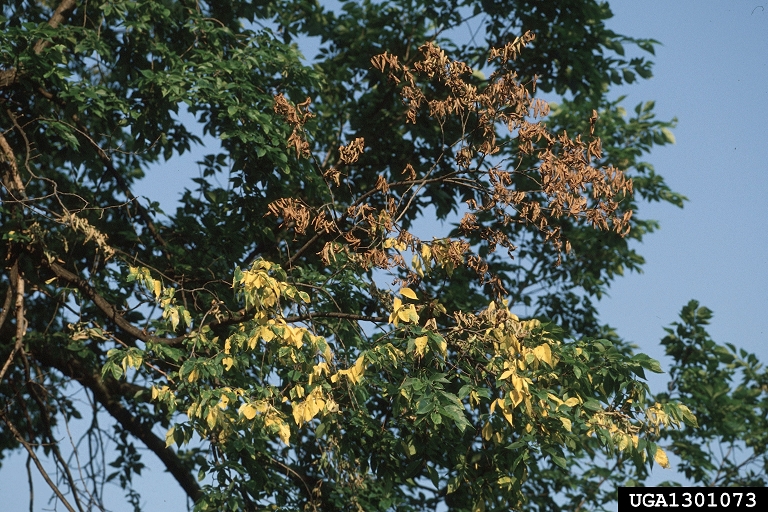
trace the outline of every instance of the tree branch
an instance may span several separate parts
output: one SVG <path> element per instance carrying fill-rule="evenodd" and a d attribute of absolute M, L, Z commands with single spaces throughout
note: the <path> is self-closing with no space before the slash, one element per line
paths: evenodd
<path fill-rule="evenodd" d="M 48 24 L 52 28 L 56 28 L 69 16 L 76 6 L 76 0 L 63 0 L 56 9 Z M 36 42 L 34 48 L 34 53 L 39 54 L 52 43 L 48 40 L 41 39 Z"/>
<path fill-rule="evenodd" d="M 0 372 L 0 382 L 10 367 L 16 354 L 22 347 L 24 335 L 26 331 L 26 322 L 24 310 L 24 304 L 25 282 L 19 271 L 17 259 L 11 269 L 11 280 L 14 285 L 16 320 L 16 338 L 14 346 L 9 355 Z M 3 315 L 3 320 L 6 315 L 4 308 Z M 10 288 L 8 295 L 11 295 Z M 6 303 L 11 302 L 6 299 Z"/>
<path fill-rule="evenodd" d="M 297 322 L 306 320 L 310 320 L 314 318 L 335 318 L 351 320 L 375 322 L 373 323 L 387 322 L 389 318 L 355 314 L 340 312 L 317 312 L 296 316 L 288 317 L 284 318 L 286 322 Z"/>
<path fill-rule="evenodd" d="M 166 249 L 167 244 L 158 231 L 148 212 L 138 201 L 130 189 L 127 182 L 114 166 L 111 158 L 90 135 L 87 129 L 75 115 L 73 120 L 77 126 L 78 131 L 83 135 L 94 148 L 109 174 L 116 182 L 128 200 L 135 204 L 140 217 L 156 242 Z M 69 16 L 76 6 L 76 0 L 62 0 L 47 25 L 55 29 Z M 0 88 L 6 87 L 16 82 L 22 76 L 15 68 L 0 72 Z M 9 158 L 14 154 L 0 132 L 0 148 L 6 156 L 10 165 L 16 167 L 15 159 Z M 38 87 L 38 91 L 45 97 L 64 107 L 66 105 L 53 94 L 47 91 L 42 87 Z M 37 55 L 52 43 L 48 40 L 39 39 L 34 46 L 34 51 Z M 24 187 L 19 180 L 18 183 L 14 182 L 15 187 L 22 191 Z M 18 176 L 18 171 L 11 172 L 11 176 Z M 5 186 L 13 190 L 7 183 Z M 0 164 L 4 163 L 0 157 Z M 166 257 L 170 257 L 165 250 Z"/>
<path fill-rule="evenodd" d="M 166 446 L 165 441 L 153 434 L 151 424 L 142 421 L 122 404 L 120 391 L 123 387 L 122 383 L 109 379 L 103 379 L 100 374 L 73 357 L 62 356 L 61 352 L 57 350 L 52 350 L 49 345 L 33 346 L 33 353 L 36 359 L 47 366 L 55 368 L 67 376 L 77 381 L 92 392 L 96 401 L 102 405 L 111 416 L 120 423 L 123 428 L 146 445 L 160 460 L 190 498 L 195 501 L 203 495 L 195 477 L 174 451 Z"/>
<path fill-rule="evenodd" d="M 49 19 L 48 24 L 51 28 L 57 28 L 71 13 L 77 6 L 76 0 L 63 0 L 54 12 L 53 16 Z M 15 67 L 6 70 L 0 71 L 0 88 L 4 88 L 12 85 L 16 83 L 22 75 Z M 33 50 L 35 54 L 39 54 L 52 43 L 48 40 L 40 39 L 35 43 Z"/>
<path fill-rule="evenodd" d="M 58 488 L 50 478 L 31 446 L 21 434 L 15 426 L 5 414 L 4 411 L 0 410 L 0 416 L 8 427 L 16 440 L 21 444 L 22 444 L 37 467 L 39 472 L 68 511 L 73 512 L 77 512 L 69 503 Z"/>
<path fill-rule="evenodd" d="M 123 317 L 122 312 L 95 290 L 86 280 L 46 257 L 45 255 L 41 255 L 40 259 L 42 264 L 54 273 L 55 276 L 80 290 L 88 298 L 112 321 L 119 327 L 133 337 L 141 340 L 145 342 L 150 342 L 167 345 L 174 345 L 179 343 L 186 337 L 165 338 L 151 335 L 145 331 L 133 325 Z"/>
<path fill-rule="evenodd" d="M 8 314 L 11 304 L 13 295 L 13 286 L 9 283 L 8 289 L 6 294 L 2 308 L 2 311 L 0 311 L 0 330 L 4 324 Z M 12 284 L 13 279 L 11 279 Z M 1 381 L 1 375 L 0 378 Z"/>
<path fill-rule="evenodd" d="M 2 171 L 2 184 L 8 191 L 13 201 L 20 201 L 28 198 L 25 191 L 25 186 L 19 175 L 15 154 L 2 133 L 0 133 L 0 171 Z"/>
<path fill-rule="evenodd" d="M 165 249 L 164 253 L 167 259 L 171 259 L 167 249 L 167 244 L 160 234 L 156 227 L 147 210 L 139 203 L 138 199 L 132 192 L 129 185 L 125 179 L 115 167 L 109 154 L 95 141 L 77 115 L 73 115 L 72 118 L 76 125 L 77 130 L 88 142 L 93 147 L 106 169 L 108 174 L 114 179 L 120 189 L 125 195 L 128 200 L 134 204 L 140 217 L 156 242 Z M 62 107 L 66 107 L 66 103 L 62 101 L 55 95 L 50 93 L 50 99 Z"/>

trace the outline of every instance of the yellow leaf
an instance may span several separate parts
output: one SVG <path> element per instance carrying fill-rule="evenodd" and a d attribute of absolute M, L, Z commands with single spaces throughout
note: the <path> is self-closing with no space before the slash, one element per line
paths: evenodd
<path fill-rule="evenodd" d="M 268 326 L 262 326 L 259 332 L 259 336 L 266 342 L 268 342 L 274 339 L 275 335 L 271 328 Z"/>
<path fill-rule="evenodd" d="M 505 407 L 501 409 L 503 415 L 508 422 L 511 426 L 514 426 L 513 421 L 513 417 L 511 413 L 511 410 L 507 407 Z"/>
<path fill-rule="evenodd" d="M 565 417 L 561 417 L 559 418 L 566 430 L 570 432 L 572 431 L 572 423 L 570 419 Z"/>
<path fill-rule="evenodd" d="M 383 244 L 384 248 L 389 248 L 394 247 L 399 250 L 402 251 L 406 249 L 406 244 L 403 242 L 397 240 L 397 238 L 389 238 L 385 240 Z"/>
<path fill-rule="evenodd" d="M 418 313 L 417 313 L 413 304 L 410 304 L 405 307 L 400 309 L 397 313 L 397 317 L 401 320 L 406 323 L 417 323 L 419 320 Z"/>
<path fill-rule="evenodd" d="M 168 311 L 168 315 L 170 316 L 172 329 L 175 331 L 179 323 L 179 315 L 178 308 L 174 307 L 169 310 Z"/>
<path fill-rule="evenodd" d="M 311 421 L 325 406 L 325 400 L 322 393 L 322 388 L 316 387 L 307 397 L 304 402 L 292 404 L 294 421 L 300 426 L 304 423 Z"/>
<path fill-rule="evenodd" d="M 166 444 L 166 448 L 168 448 L 172 445 L 173 445 L 175 441 L 174 440 L 175 426 L 172 426 L 167 432 L 165 438 Z"/>
<path fill-rule="evenodd" d="M 360 381 L 361 373 L 362 372 L 358 372 L 357 368 L 353 366 L 351 368 L 344 370 L 339 370 L 336 375 L 331 376 L 331 382 L 336 383 L 340 376 L 346 376 L 352 384 L 356 384 Z"/>
<path fill-rule="evenodd" d="M 238 412 L 249 420 L 253 420 L 257 413 L 257 409 L 255 405 L 251 404 L 242 404 L 240 407 Z"/>
<path fill-rule="evenodd" d="M 426 350 L 428 338 L 427 336 L 421 336 L 414 339 L 417 355 L 422 356 L 426 353 Z"/>
<path fill-rule="evenodd" d="M 313 367 L 313 375 L 319 376 L 323 374 L 327 375 L 329 373 L 328 366 L 326 362 L 322 361 Z"/>
<path fill-rule="evenodd" d="M 510 381 L 515 391 L 522 392 L 528 392 L 528 384 L 526 380 L 515 374 L 511 376 Z"/>
<path fill-rule="evenodd" d="M 422 244 L 421 249 L 421 253 L 422 259 L 426 262 L 430 260 L 432 255 L 432 253 L 431 249 L 428 245 L 424 244 Z"/>
<path fill-rule="evenodd" d="M 631 441 L 630 437 L 624 434 L 621 434 L 616 437 L 618 437 L 618 441 L 617 445 L 619 450 L 622 451 L 626 450 L 629 446 Z"/>
<path fill-rule="evenodd" d="M 285 326 L 285 330 L 284 339 L 292 345 L 297 348 L 301 348 L 303 345 L 303 341 L 304 329 L 299 327 L 289 326 Z"/>
<path fill-rule="evenodd" d="M 499 380 L 505 380 L 512 376 L 516 374 L 515 370 L 514 369 L 510 369 L 505 371 L 504 371 L 499 378 Z"/>
<path fill-rule="evenodd" d="M 493 430 L 492 426 L 490 422 L 487 422 L 483 428 L 482 431 L 482 436 L 484 440 L 488 441 L 492 438 L 493 434 Z"/>
<path fill-rule="evenodd" d="M 564 404 L 567 406 L 572 407 L 577 405 L 580 403 L 578 399 L 574 397 L 572 397 L 565 400 Z"/>
<path fill-rule="evenodd" d="M 290 428 L 288 424 L 282 421 L 280 421 L 278 425 L 278 434 L 281 439 L 286 445 L 290 445 Z"/>
<path fill-rule="evenodd" d="M 439 347 L 442 354 L 444 357 L 447 353 L 447 343 L 441 336 L 440 338 Z"/>
<path fill-rule="evenodd" d="M 155 298 L 159 300 L 162 290 L 162 286 L 160 281 L 154 280 L 153 281 L 153 285 Z"/>
<path fill-rule="evenodd" d="M 405 297 L 415 300 L 418 300 L 418 298 L 414 291 L 407 287 L 403 287 L 400 291 L 400 294 Z"/>
<path fill-rule="evenodd" d="M 412 258 L 412 266 L 418 275 L 423 278 L 424 276 L 424 272 L 423 267 L 421 261 L 418 256 L 419 255 L 414 254 Z"/>
<path fill-rule="evenodd" d="M 666 452 L 660 447 L 658 447 L 654 456 L 654 460 L 661 466 L 667 470 L 670 466 L 669 462 Z"/>
<path fill-rule="evenodd" d="M 513 418 L 511 413 L 511 409 L 505 405 L 504 400 L 498 397 L 491 405 L 490 412 L 493 413 L 497 405 L 501 411 L 506 420 L 513 426 Z"/>
<path fill-rule="evenodd" d="M 557 404 L 558 406 L 563 404 L 564 403 L 560 398 L 555 395 L 551 393 L 547 393 L 548 398 Z"/>
<path fill-rule="evenodd" d="M 533 349 L 533 353 L 535 357 L 539 360 L 547 363 L 551 367 L 553 366 L 552 361 L 551 349 L 547 343 L 540 345 Z"/>
<path fill-rule="evenodd" d="M 396 327 L 397 325 L 398 313 L 402 306 L 402 302 L 400 298 L 394 298 L 393 307 L 392 313 L 389 318 L 389 323 L 393 323 Z"/>
<path fill-rule="evenodd" d="M 522 402 L 524 397 L 523 393 L 517 390 L 511 390 L 509 393 L 509 397 L 510 399 L 513 403 L 516 408 L 521 402 Z"/>
<path fill-rule="evenodd" d="M 234 359 L 233 358 L 228 356 L 222 359 L 222 363 L 226 371 L 230 370 L 234 363 Z"/>
<path fill-rule="evenodd" d="M 214 428 L 216 424 L 217 412 L 219 410 L 215 407 L 210 407 L 209 409 L 209 413 L 206 418 L 206 421 L 210 429 Z"/>
<path fill-rule="evenodd" d="M 304 421 L 304 409 L 307 405 L 303 402 L 299 404 L 294 402 L 291 406 L 293 409 L 293 421 L 295 421 L 297 425 L 301 426 Z"/>
<path fill-rule="evenodd" d="M 199 378 L 199 371 L 195 368 L 190 373 L 187 378 L 188 382 L 192 383 Z"/>

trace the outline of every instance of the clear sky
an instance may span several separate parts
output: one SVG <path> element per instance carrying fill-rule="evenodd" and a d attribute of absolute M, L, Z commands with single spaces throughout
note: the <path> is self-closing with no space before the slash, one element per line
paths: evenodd
<path fill-rule="evenodd" d="M 656 50 L 654 78 L 616 90 L 617 94 L 626 94 L 625 107 L 630 111 L 639 102 L 655 99 L 657 117 L 667 120 L 677 116 L 676 144 L 656 149 L 646 158 L 675 190 L 691 199 L 682 210 L 666 205 L 642 205 L 641 216 L 660 220 L 661 230 L 645 238 L 639 250 L 647 260 L 644 273 L 629 275 L 617 280 L 599 306 L 604 321 L 613 325 L 624 338 L 636 342 L 646 353 L 663 360 L 659 342 L 664 335 L 663 327 L 676 320 L 679 309 L 693 297 L 716 313 L 709 331 L 717 343 L 729 342 L 757 353 L 763 361 L 768 361 L 768 207 L 768 30 L 768 0 L 610 0 L 615 17 L 607 23 L 616 32 L 630 36 L 655 38 L 664 44 Z M 186 509 L 180 488 L 152 462 L 152 454 L 147 454 L 145 477 L 136 488 L 142 493 L 147 510 L 180 511 Z M 136 192 L 168 205 L 189 175 L 196 175 L 193 157 L 170 161 L 154 171 Z M 4 459 L 0 477 L 0 508 L 11 511 L 28 510 L 25 456 Z M 44 483 L 37 478 L 35 510 L 51 509 L 42 497 L 49 495 Z M 671 478 L 668 472 L 657 473 L 659 478 Z M 127 505 L 115 511 L 131 510 Z"/>
<path fill-rule="evenodd" d="M 682 1 L 642 0 L 610 1 L 615 16 L 609 25 L 621 34 L 655 38 L 664 44 L 657 49 L 653 79 L 622 88 L 628 108 L 644 100 L 654 99 L 659 119 L 678 118 L 675 145 L 655 149 L 648 159 L 672 188 L 690 198 L 682 210 L 668 205 L 650 205 L 641 209 L 642 216 L 660 220 L 661 229 L 647 237 L 638 249 L 647 259 L 643 274 L 629 275 L 616 281 L 600 308 L 604 320 L 618 327 L 618 332 L 655 356 L 663 326 L 675 320 L 681 307 L 693 297 L 715 312 L 709 332 L 718 343 L 729 342 L 752 351 L 768 362 L 768 210 L 765 206 L 768 191 L 768 2 L 757 0 Z"/>

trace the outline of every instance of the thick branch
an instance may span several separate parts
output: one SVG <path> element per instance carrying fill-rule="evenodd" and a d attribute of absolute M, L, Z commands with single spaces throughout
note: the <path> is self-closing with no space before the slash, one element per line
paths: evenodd
<path fill-rule="evenodd" d="M 0 311 L 0 330 L 4 324 L 11 306 L 12 298 L 13 288 L 11 284 L 9 284 L 4 301 L 2 308 L 2 311 Z M 13 282 L 13 279 L 10 280 Z"/>
<path fill-rule="evenodd" d="M 76 6 L 76 0 L 62 0 L 49 21 L 48 24 L 51 28 L 56 28 L 69 16 Z M 51 44 L 49 40 L 39 39 L 34 46 L 34 52 L 39 55 L 43 50 Z"/>
<path fill-rule="evenodd" d="M 57 28 L 71 13 L 75 8 L 77 3 L 76 0 L 63 0 L 56 9 L 48 24 L 52 28 Z M 10 86 L 16 83 L 22 74 L 14 67 L 9 69 L 0 71 L 0 89 Z M 36 42 L 33 50 L 37 54 L 39 54 L 52 43 L 47 40 L 41 39 Z"/>
<path fill-rule="evenodd" d="M 8 358 L 0 371 L 0 382 L 10 367 L 16 354 L 22 347 L 24 335 L 26 331 L 26 323 L 24 307 L 25 282 L 19 271 L 17 259 L 11 269 L 11 280 L 14 286 L 16 321 L 16 338 L 15 343 Z M 2 316 L 5 317 L 5 309 Z M 6 299 L 6 303 L 11 302 Z"/>
<path fill-rule="evenodd" d="M 129 201 L 135 203 L 139 216 L 147 227 L 154 240 L 164 248 L 168 246 L 159 233 L 147 210 L 141 205 L 133 194 L 127 182 L 115 167 L 110 157 L 96 142 L 85 127 L 75 115 L 72 120 L 77 124 L 77 128 L 93 147 L 110 175 L 116 182 Z M 76 6 L 76 0 L 62 0 L 47 25 L 55 29 L 69 16 Z M 0 88 L 6 87 L 16 82 L 22 74 L 13 68 L 8 70 L 0 71 Z M 10 158 L 13 154 L 4 138 L 0 140 L 0 147 L 11 165 L 15 166 L 15 159 Z M 49 40 L 39 39 L 34 46 L 34 52 L 38 54 L 51 44 Z M 66 106 L 55 95 L 47 91 L 42 87 L 38 87 L 39 92 L 47 98 L 57 102 L 61 106 Z M 5 184 L 9 189 L 18 188 L 23 191 L 23 186 L 19 187 L 20 182 L 12 185 Z M 0 156 L 0 164 L 4 161 Z M 18 176 L 17 172 L 11 174 Z"/>
<path fill-rule="evenodd" d="M 20 201 L 27 198 L 25 190 L 25 186 L 19 175 L 15 154 L 2 133 L 0 133 L 0 172 L 2 172 L 2 184 L 8 190 L 13 201 Z"/>
<path fill-rule="evenodd" d="M 196 501 L 201 497 L 202 492 L 195 478 L 188 467 L 184 465 L 182 461 L 174 451 L 166 447 L 165 441 L 156 436 L 152 431 L 149 423 L 143 422 L 122 404 L 120 398 L 121 383 L 103 379 L 98 372 L 85 365 L 79 360 L 73 357 L 62 356 L 59 352 L 44 346 L 33 347 L 33 353 L 37 360 L 47 366 L 54 367 L 69 377 L 76 380 L 92 392 L 94 397 L 121 426 L 146 445 L 161 461 L 191 499 Z"/>

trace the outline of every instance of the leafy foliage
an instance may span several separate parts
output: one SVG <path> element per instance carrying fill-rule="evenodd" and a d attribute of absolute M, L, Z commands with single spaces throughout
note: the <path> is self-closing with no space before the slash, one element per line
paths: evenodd
<path fill-rule="evenodd" d="M 617 274 L 639 269 L 643 259 L 628 245 L 656 227 L 637 213 L 641 200 L 683 202 L 641 157 L 655 145 L 673 142 L 671 123 L 655 120 L 652 102 L 637 106 L 633 118 L 606 96 L 608 86 L 650 76 L 650 61 L 625 57 L 625 44 L 652 53 L 655 41 L 627 38 L 605 28 L 610 9 L 595 2 L 460 1 L 345 2 L 333 11 L 314 1 L 236 2 L 109 1 L 98 5 L 67 0 L 58 3 L 14 0 L 0 10 L 0 163 L 4 301 L 0 315 L 1 450 L 24 448 L 36 463 L 42 450 L 57 467 L 57 482 L 39 467 L 59 502 L 69 510 L 106 509 L 100 483 L 116 479 L 136 510 L 142 502 L 132 485 L 147 463 L 136 444 L 151 450 L 199 510 L 348 509 L 555 510 L 609 507 L 616 485 L 641 482 L 651 464 L 668 465 L 664 442 L 684 459 L 686 475 L 699 481 L 759 483 L 761 476 L 728 456 L 717 465 L 697 439 L 751 449 L 747 464 L 761 460 L 762 377 L 753 357 L 714 345 L 699 327 L 708 313 L 684 313 L 687 327 L 664 340 L 675 360 L 672 394 L 652 398 L 643 378 L 661 367 L 600 324 L 594 304 Z M 146 170 L 202 144 L 188 117 L 221 142 L 198 162 L 200 173 L 172 213 L 132 193 Z M 55 432 L 88 413 L 86 467 L 73 469 Z M 448 235 L 414 235 L 427 217 L 456 224 Z M 319 53 L 306 65 L 292 40 L 306 36 L 320 40 Z M 109 416 L 116 460 L 100 464 L 106 445 L 98 419 Z M 711 391 L 695 387 L 693 375 L 705 369 L 717 375 Z M 536 96 L 541 89 L 567 96 L 554 109 Z M 735 415 L 716 414 L 702 392 L 718 397 Z M 76 407 L 69 394 L 83 388 L 93 408 Z M 468 42 L 455 36 L 467 23 L 477 29 Z M 745 418 L 754 429 L 728 423 L 732 417 Z M 739 388 L 728 384 L 740 370 L 745 380 Z"/>
<path fill-rule="evenodd" d="M 713 313 L 692 300 L 682 309 L 680 322 L 667 329 L 668 335 L 661 341 L 667 352 L 677 363 L 671 372 L 668 393 L 659 394 L 658 400 L 680 400 L 688 404 L 702 426 L 692 431 L 666 432 L 663 438 L 668 439 L 673 451 L 681 458 L 680 469 L 688 479 L 698 484 L 710 486 L 765 486 L 768 460 L 765 451 L 766 413 L 766 372 L 755 355 L 731 344 L 719 345 L 710 338 L 705 329 Z"/>

